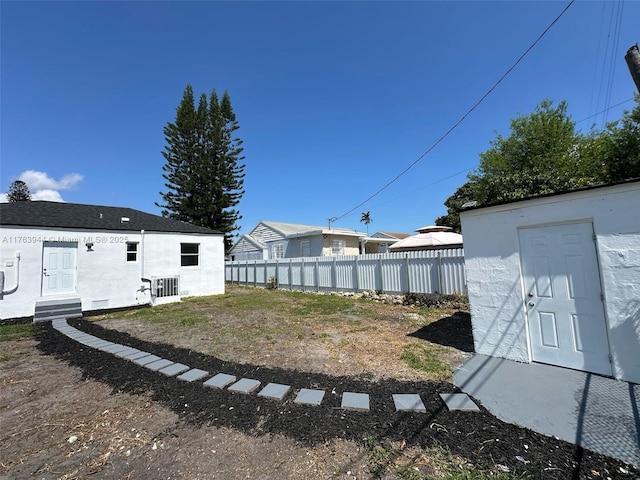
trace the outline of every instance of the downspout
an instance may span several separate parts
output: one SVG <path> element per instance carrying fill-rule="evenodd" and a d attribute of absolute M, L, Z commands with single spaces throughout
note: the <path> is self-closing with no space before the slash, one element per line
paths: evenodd
<path fill-rule="evenodd" d="M 140 271 L 141 281 L 145 283 L 149 283 L 149 288 L 142 287 L 140 291 L 143 293 L 148 290 L 150 292 L 149 305 L 153 305 L 152 284 L 152 280 L 145 277 L 145 258 L 144 237 L 145 231 L 141 229 L 140 234 Z"/>
<path fill-rule="evenodd" d="M 16 268 L 15 266 L 16 274 L 16 284 L 14 288 L 8 290 L 4 290 L 4 272 L 2 272 L 2 281 L 1 279 L 2 284 L 0 287 L 0 300 L 5 295 L 11 294 L 16 292 L 19 286 L 19 277 L 20 267 L 19 269 L 20 261 L 20 252 L 16 250 L 15 256 L 16 254 Z"/>

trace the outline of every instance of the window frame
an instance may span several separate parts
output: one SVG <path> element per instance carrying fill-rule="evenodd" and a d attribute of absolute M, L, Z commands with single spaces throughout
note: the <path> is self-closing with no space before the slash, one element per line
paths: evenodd
<path fill-rule="evenodd" d="M 277 259 L 284 258 L 284 244 L 282 243 L 276 243 L 271 246 L 271 258 L 273 259 Z"/>
<path fill-rule="evenodd" d="M 180 267 L 191 267 L 200 265 L 199 259 L 200 255 L 200 243 L 186 242 L 180 242 Z M 195 252 L 184 251 L 186 246 L 195 246 Z M 195 257 L 195 263 L 192 261 Z"/>
<path fill-rule="evenodd" d="M 344 240 L 336 239 L 332 239 L 331 242 L 331 252 L 332 256 L 343 255 L 344 255 L 345 246 L 345 242 Z M 334 245 L 337 245 L 339 251 L 336 251 L 336 249 Z"/>
<path fill-rule="evenodd" d="M 138 260 L 138 255 L 139 249 L 138 251 L 139 242 L 126 242 L 125 247 L 125 261 L 128 263 L 136 263 Z M 129 250 L 131 246 L 135 247 L 133 250 Z M 134 255 L 132 259 L 130 259 L 130 255 Z"/>
<path fill-rule="evenodd" d="M 300 243 L 300 256 L 303 257 L 309 257 L 311 254 L 311 244 L 310 240 L 301 240 Z"/>

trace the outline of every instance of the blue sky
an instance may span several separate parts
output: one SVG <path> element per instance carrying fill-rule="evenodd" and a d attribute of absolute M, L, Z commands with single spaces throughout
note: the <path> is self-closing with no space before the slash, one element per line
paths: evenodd
<path fill-rule="evenodd" d="M 459 187 L 498 132 L 507 135 L 511 118 L 532 112 L 542 99 L 567 100 L 570 114 L 582 130 L 620 118 L 623 109 L 632 109 L 635 88 L 623 57 L 627 49 L 640 40 L 640 1 L 606 1 L 576 1 L 523 61 L 459 127 L 397 181 L 363 206 L 356 207 L 413 163 L 474 105 L 564 9 L 569 1 L 438 2 L 424 1 L 401 2 L 335 1 L 311 2 L 1 2 L 1 102 L 0 191 L 6 192 L 12 181 L 23 178 L 36 198 L 57 198 L 69 202 L 123 206 L 159 214 L 160 191 L 166 191 L 162 174 L 163 127 L 173 119 L 186 84 L 191 83 L 196 94 L 228 91 L 239 123 L 238 136 L 244 141 L 245 193 L 239 206 L 241 233 L 248 233 L 260 220 L 325 225 L 330 217 L 339 217 L 334 225 L 367 231 L 359 216 L 368 210 L 373 220 L 368 229 L 410 233 L 445 213 L 444 200 Z"/>

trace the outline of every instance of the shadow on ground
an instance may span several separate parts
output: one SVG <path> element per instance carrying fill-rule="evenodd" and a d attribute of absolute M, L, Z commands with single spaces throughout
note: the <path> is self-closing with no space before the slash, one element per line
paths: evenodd
<path fill-rule="evenodd" d="M 461 351 L 474 353 L 474 346 L 470 313 L 459 311 L 452 315 L 433 322 L 408 335 L 409 336 L 428 341 L 432 343 L 453 347 Z"/>

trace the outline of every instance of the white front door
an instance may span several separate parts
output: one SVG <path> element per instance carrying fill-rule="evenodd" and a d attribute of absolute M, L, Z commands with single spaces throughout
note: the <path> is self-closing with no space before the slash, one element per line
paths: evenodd
<path fill-rule="evenodd" d="M 525 298 L 532 357 L 534 361 L 556 365 L 612 376 L 607 331 L 592 223 L 578 223 L 543 227 L 524 228 L 519 231 L 522 269 L 524 278 Z"/>
<path fill-rule="evenodd" d="M 43 260 L 42 295 L 51 295 L 73 293 L 76 291 L 76 261 L 77 243 L 71 242 L 45 242 L 43 248 Z"/>

